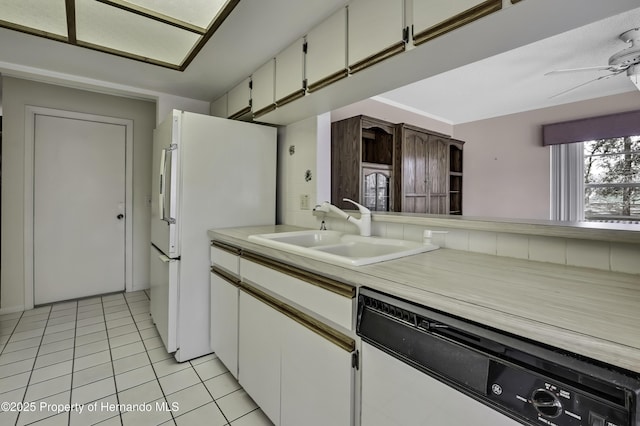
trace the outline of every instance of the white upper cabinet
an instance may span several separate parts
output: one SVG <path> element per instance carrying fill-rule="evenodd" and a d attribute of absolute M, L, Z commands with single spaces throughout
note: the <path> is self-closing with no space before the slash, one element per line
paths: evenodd
<path fill-rule="evenodd" d="M 404 35 L 404 0 L 353 0 L 348 6 L 348 61 L 351 72 L 356 72 L 393 55 L 405 50 Z"/>
<path fill-rule="evenodd" d="M 227 109 L 227 116 L 230 118 L 239 118 L 249 113 L 251 109 L 251 78 L 247 78 L 228 92 Z"/>
<path fill-rule="evenodd" d="M 309 93 L 317 90 L 339 79 L 347 76 L 347 8 L 342 8 L 316 27 L 309 31 L 306 37 L 307 44 L 306 65 L 306 75 Z"/>
<path fill-rule="evenodd" d="M 276 104 L 280 106 L 305 95 L 304 84 L 304 39 L 301 38 L 277 55 L 275 59 L 275 94 Z"/>
<path fill-rule="evenodd" d="M 414 44 L 420 44 L 461 26 L 502 8 L 502 0 L 413 0 L 413 34 Z"/>
<path fill-rule="evenodd" d="M 260 116 L 275 109 L 275 59 L 271 59 L 252 74 L 252 109 L 254 116 Z"/>
<path fill-rule="evenodd" d="M 218 117 L 227 118 L 228 114 L 227 104 L 228 94 L 225 94 L 220 97 L 211 103 L 210 108 L 210 115 Z"/>

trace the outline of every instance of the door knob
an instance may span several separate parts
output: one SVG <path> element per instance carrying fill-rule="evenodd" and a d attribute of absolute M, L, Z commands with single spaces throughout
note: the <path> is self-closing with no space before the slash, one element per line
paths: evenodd
<path fill-rule="evenodd" d="M 118 220 L 122 220 L 124 217 L 124 215 L 122 214 L 118 214 L 117 217 Z"/>

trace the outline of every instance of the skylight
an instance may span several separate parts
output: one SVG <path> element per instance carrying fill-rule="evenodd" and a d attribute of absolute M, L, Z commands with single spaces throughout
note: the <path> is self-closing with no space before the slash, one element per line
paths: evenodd
<path fill-rule="evenodd" d="M 0 0 L 0 27 L 19 31 L 156 65 L 183 71 L 194 58 L 240 0 L 57 0 Z"/>

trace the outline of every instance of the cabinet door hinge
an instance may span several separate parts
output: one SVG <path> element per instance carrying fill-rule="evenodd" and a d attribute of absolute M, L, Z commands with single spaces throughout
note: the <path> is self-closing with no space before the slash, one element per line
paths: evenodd
<path fill-rule="evenodd" d="M 249 88 L 251 91 L 253 87 L 253 83 L 251 79 L 249 82 Z"/>
<path fill-rule="evenodd" d="M 402 38 L 405 43 L 408 43 L 409 41 L 409 28 L 408 26 L 403 29 Z"/>
<path fill-rule="evenodd" d="M 305 42 L 303 44 L 303 53 L 305 53 L 305 55 L 308 51 L 308 44 L 309 43 Z"/>
<path fill-rule="evenodd" d="M 360 365 L 359 352 L 358 350 L 357 350 L 352 353 L 352 368 L 354 368 L 357 370 L 359 370 Z"/>

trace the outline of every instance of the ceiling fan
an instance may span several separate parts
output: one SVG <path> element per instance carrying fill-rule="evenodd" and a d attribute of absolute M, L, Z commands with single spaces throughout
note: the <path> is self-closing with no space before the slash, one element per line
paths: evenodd
<path fill-rule="evenodd" d="M 587 71 L 609 71 L 609 74 L 603 75 L 550 97 L 554 98 L 565 94 L 586 85 L 596 81 L 608 79 L 625 72 L 626 74 L 640 91 L 640 28 L 633 28 L 619 35 L 619 39 L 631 45 L 631 46 L 614 54 L 609 58 L 608 65 L 604 66 L 600 66 L 557 70 L 546 73 L 545 75 L 564 73 Z"/>

